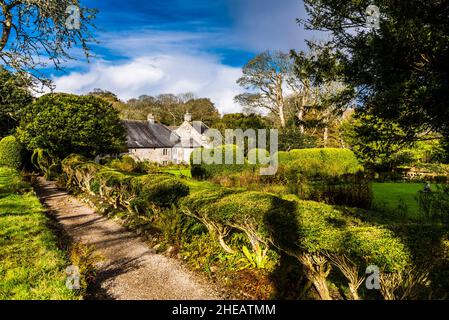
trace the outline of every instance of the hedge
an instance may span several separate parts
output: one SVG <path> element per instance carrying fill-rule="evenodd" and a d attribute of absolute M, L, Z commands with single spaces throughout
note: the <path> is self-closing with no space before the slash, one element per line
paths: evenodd
<path fill-rule="evenodd" d="M 354 174 L 364 169 L 359 163 L 354 153 L 348 149 L 326 148 L 314 148 L 312 149 L 298 149 L 292 150 L 287 153 L 283 152 L 278 152 L 279 163 L 289 168 L 293 168 L 308 177 L 336 177 L 347 174 Z"/>
<path fill-rule="evenodd" d="M 129 174 L 121 172 L 108 168 L 87 160 L 79 155 L 71 155 L 62 162 L 62 170 L 64 173 L 64 180 L 68 188 L 78 188 L 87 193 L 91 194 L 98 195 L 115 208 L 124 207 L 130 212 L 136 212 L 141 213 L 153 205 L 162 208 L 169 207 L 177 202 L 181 198 L 188 195 L 189 191 L 188 187 L 173 176 L 161 174 L 141 175 Z"/>
<path fill-rule="evenodd" d="M 20 169 L 22 165 L 22 146 L 14 136 L 8 136 L 0 140 L 0 166 L 4 166 L 16 169 Z"/>
<path fill-rule="evenodd" d="M 236 145 L 221 145 L 211 149 L 197 148 L 192 152 L 190 160 L 192 177 L 206 179 L 231 173 L 238 173 L 244 171 L 247 166 L 247 162 L 245 158 L 243 158 L 243 163 L 237 163 L 237 155 L 242 153 L 241 152 Z M 216 156 L 219 163 L 206 163 L 202 157 L 205 152 L 212 157 Z M 232 163 L 226 164 L 226 155 L 231 153 L 233 154 Z M 195 163 L 200 161 L 202 163 Z"/>
<path fill-rule="evenodd" d="M 293 210 L 293 204 L 289 202 L 270 194 L 259 192 L 240 192 L 230 189 L 223 188 L 204 193 L 197 193 L 185 198 L 182 202 L 183 211 L 188 215 L 195 217 L 203 223 L 208 229 L 214 238 L 215 236 L 226 252 L 235 252 L 225 242 L 225 238 L 232 230 L 243 232 L 251 245 L 254 255 L 260 255 L 260 259 L 264 259 L 270 246 L 270 241 L 268 232 L 265 226 L 265 216 L 272 211 L 276 211 L 280 214 L 291 212 Z"/>
<path fill-rule="evenodd" d="M 347 277 L 349 287 L 354 299 L 358 299 L 358 289 L 360 285 L 360 275 L 368 265 L 376 265 L 387 275 L 401 275 L 412 267 L 412 256 L 407 246 L 391 231 L 383 227 L 368 224 L 342 209 L 324 204 L 307 201 L 300 201 L 289 195 L 288 199 L 296 202 L 296 210 L 294 215 L 282 215 L 275 211 L 271 212 L 266 219 L 274 244 L 281 250 L 298 259 L 305 269 L 306 275 L 314 285 L 322 299 L 330 299 L 327 279 L 334 265 Z M 385 290 L 394 290 L 385 283 Z"/>

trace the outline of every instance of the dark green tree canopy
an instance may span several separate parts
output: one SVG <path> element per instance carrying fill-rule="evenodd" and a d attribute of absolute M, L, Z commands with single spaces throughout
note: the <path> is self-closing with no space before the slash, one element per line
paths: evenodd
<path fill-rule="evenodd" d="M 12 73 L 0 66 L 0 137 L 6 136 L 7 134 L 11 133 L 17 125 L 20 117 L 20 111 L 32 101 L 32 97 L 29 90 L 29 82 L 25 78 Z"/>
<path fill-rule="evenodd" d="M 248 129 L 255 129 L 253 130 L 261 129 L 265 129 L 269 127 L 267 122 L 264 117 L 257 114 L 252 114 L 246 115 L 242 113 L 234 113 L 230 114 L 225 114 L 220 121 L 216 122 L 214 127 L 219 130 L 224 134 L 224 129 L 242 129 L 244 132 Z"/>
<path fill-rule="evenodd" d="M 72 153 L 76 153 L 89 157 L 94 157 L 100 154 L 118 153 L 123 149 L 125 141 L 125 130 L 119 120 L 118 113 L 110 104 L 99 98 L 91 96 L 81 96 L 60 93 L 45 95 L 36 100 L 27 110 L 17 130 L 20 141 L 25 144 L 29 150 L 40 148 L 49 153 L 52 157 L 61 159 Z"/>
<path fill-rule="evenodd" d="M 309 17 L 304 23 L 307 29 L 326 31 L 330 37 L 329 42 L 334 48 L 337 56 L 339 73 L 335 73 L 336 68 L 327 71 L 334 76 L 339 76 L 347 83 L 356 88 L 358 101 L 373 114 L 383 118 L 397 121 L 405 130 L 414 132 L 418 130 L 432 129 L 441 133 L 449 133 L 449 48 L 449 2 L 437 0 L 419 0 L 397 1 L 381 0 L 377 1 L 365 0 L 361 1 L 343 0 L 304 0 Z M 371 30 L 366 27 L 366 8 L 373 3 L 380 8 L 380 30 Z"/>

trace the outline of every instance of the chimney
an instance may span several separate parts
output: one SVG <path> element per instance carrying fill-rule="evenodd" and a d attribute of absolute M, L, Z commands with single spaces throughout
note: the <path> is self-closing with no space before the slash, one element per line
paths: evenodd
<path fill-rule="evenodd" d="M 153 115 L 152 114 L 148 114 L 147 119 L 147 120 L 149 124 L 153 124 L 155 123 L 155 119 Z"/>
<path fill-rule="evenodd" d="M 188 111 L 184 116 L 184 121 L 190 122 L 192 121 L 192 117 L 190 113 Z"/>

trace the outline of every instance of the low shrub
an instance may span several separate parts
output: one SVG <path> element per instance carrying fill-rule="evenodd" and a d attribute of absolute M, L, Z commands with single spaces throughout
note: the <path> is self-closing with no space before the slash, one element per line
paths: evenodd
<path fill-rule="evenodd" d="M 115 159 L 110 162 L 109 166 L 114 169 L 124 172 L 135 172 L 138 167 L 136 162 L 133 157 L 128 156 L 124 156 L 119 159 Z"/>
<path fill-rule="evenodd" d="M 148 175 L 132 179 L 133 187 L 139 199 L 147 203 L 151 203 L 161 207 L 166 208 L 176 204 L 178 200 L 188 195 L 189 193 L 189 188 L 182 182 L 170 175 L 158 174 Z"/>
<path fill-rule="evenodd" d="M 4 166 L 9 167 L 16 169 L 20 169 L 22 166 L 22 154 L 23 148 L 19 141 L 13 136 L 7 136 L 0 140 L 0 166 Z"/>
<path fill-rule="evenodd" d="M 266 149 L 256 148 L 255 149 L 251 149 L 248 153 L 247 157 L 248 161 L 248 164 L 257 165 L 262 163 L 263 164 L 267 164 L 268 161 L 269 163 L 270 157 L 270 153 Z"/>
<path fill-rule="evenodd" d="M 420 212 L 426 220 L 437 220 L 446 222 L 449 221 L 449 185 L 437 185 L 437 190 L 433 191 L 419 191 L 418 196 L 418 200 Z"/>

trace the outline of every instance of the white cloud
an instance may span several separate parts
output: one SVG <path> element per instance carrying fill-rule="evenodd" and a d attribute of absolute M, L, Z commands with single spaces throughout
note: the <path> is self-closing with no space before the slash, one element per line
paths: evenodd
<path fill-rule="evenodd" d="M 213 56 L 209 55 L 179 53 L 175 54 L 163 54 L 149 55 L 132 58 L 125 62 L 119 63 L 115 62 L 99 61 L 93 64 L 84 72 L 73 72 L 65 76 L 53 78 L 57 91 L 84 94 L 96 88 L 112 91 L 120 98 L 125 100 L 145 94 L 154 95 L 162 93 L 172 93 L 177 94 L 187 92 L 191 92 L 200 97 L 207 97 L 211 99 L 222 113 L 239 112 L 242 108 L 233 101 L 234 96 L 241 92 L 241 88 L 235 82 L 241 74 L 241 69 L 224 65 Z"/>

